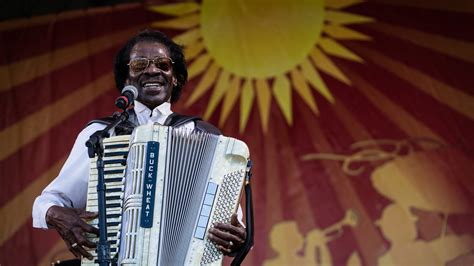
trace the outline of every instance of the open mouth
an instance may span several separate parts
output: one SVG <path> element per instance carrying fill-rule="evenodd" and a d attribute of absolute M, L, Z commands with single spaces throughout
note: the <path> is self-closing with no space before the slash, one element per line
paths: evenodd
<path fill-rule="evenodd" d="M 143 84 L 144 89 L 145 88 L 156 87 L 162 86 L 162 83 L 152 82 L 148 83 Z"/>
<path fill-rule="evenodd" d="M 152 81 L 147 81 L 142 83 L 142 86 L 146 91 L 151 92 L 155 91 L 160 90 L 166 87 L 166 82 L 161 80 L 154 80 Z"/>

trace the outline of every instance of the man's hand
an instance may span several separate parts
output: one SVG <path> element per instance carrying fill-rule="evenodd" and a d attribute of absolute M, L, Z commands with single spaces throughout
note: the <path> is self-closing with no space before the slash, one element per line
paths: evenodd
<path fill-rule="evenodd" d="M 231 224 L 220 223 L 216 223 L 213 228 L 209 229 L 208 235 L 208 239 L 212 241 L 217 245 L 218 249 L 224 253 L 225 255 L 229 255 L 239 250 L 242 245 L 245 241 L 246 237 L 246 230 L 239 222 L 236 214 L 233 214 L 231 218 Z"/>
<path fill-rule="evenodd" d="M 49 226 L 54 228 L 61 236 L 72 253 L 77 257 L 83 256 L 92 259 L 92 255 L 83 247 L 95 248 L 96 244 L 90 241 L 85 237 L 85 233 L 92 233 L 98 235 L 100 230 L 86 223 L 85 220 L 90 220 L 96 218 L 99 214 L 91 212 L 88 212 L 81 209 L 56 206 L 53 206 L 48 209 L 46 216 L 46 221 Z"/>

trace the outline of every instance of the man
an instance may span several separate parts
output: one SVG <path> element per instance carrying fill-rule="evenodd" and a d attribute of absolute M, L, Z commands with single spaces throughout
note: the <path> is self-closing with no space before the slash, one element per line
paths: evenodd
<path fill-rule="evenodd" d="M 171 104 L 179 99 L 182 90 L 187 80 L 187 71 L 184 56 L 181 48 L 161 32 L 149 30 L 145 30 L 129 40 L 116 56 L 114 70 L 116 86 L 120 90 L 127 85 L 134 85 L 138 91 L 138 97 L 130 114 L 129 120 L 123 128 L 152 123 L 164 124 L 178 117 L 170 109 Z M 52 181 L 35 201 L 33 208 L 33 226 L 39 228 L 54 228 L 61 236 L 72 253 L 76 256 L 92 257 L 86 248 L 94 248 L 96 245 L 84 237 L 85 233 L 99 234 L 98 229 L 89 225 L 84 221 L 95 218 L 98 214 L 85 211 L 89 170 L 89 159 L 85 143 L 94 132 L 105 128 L 106 120 L 95 120 L 80 132 L 68 158 L 56 179 Z M 215 243 L 224 254 L 229 255 L 239 249 L 246 237 L 245 231 L 234 213 L 229 224 L 217 223 L 209 231 L 208 238 Z M 215 133 L 219 131 L 211 125 L 201 121 L 180 119 L 185 122 L 182 126 L 191 129 Z M 115 134 L 121 134 L 116 129 Z"/>

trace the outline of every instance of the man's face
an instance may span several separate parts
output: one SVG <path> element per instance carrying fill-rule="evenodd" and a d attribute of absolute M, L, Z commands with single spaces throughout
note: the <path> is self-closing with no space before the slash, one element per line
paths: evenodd
<path fill-rule="evenodd" d="M 141 71 L 133 71 L 133 68 L 130 64 L 129 71 L 129 76 L 126 82 L 128 85 L 132 85 L 136 87 L 139 94 L 137 100 L 147 106 L 148 108 L 153 109 L 170 99 L 173 87 L 176 82 L 176 78 L 174 76 L 172 64 L 168 69 L 166 66 L 166 62 L 170 55 L 166 46 L 157 42 L 140 42 L 135 44 L 131 51 L 130 56 L 131 64 L 134 59 L 143 58 L 149 59 L 162 58 L 164 63 L 158 63 L 155 65 L 152 61 L 148 62 L 148 66 Z"/>

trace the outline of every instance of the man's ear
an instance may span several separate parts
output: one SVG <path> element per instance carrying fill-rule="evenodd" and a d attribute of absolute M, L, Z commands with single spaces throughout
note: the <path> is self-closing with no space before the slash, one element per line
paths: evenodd
<path fill-rule="evenodd" d="M 172 82 L 174 87 L 176 87 L 178 85 L 177 80 L 178 79 L 174 76 L 173 75 Z"/>

